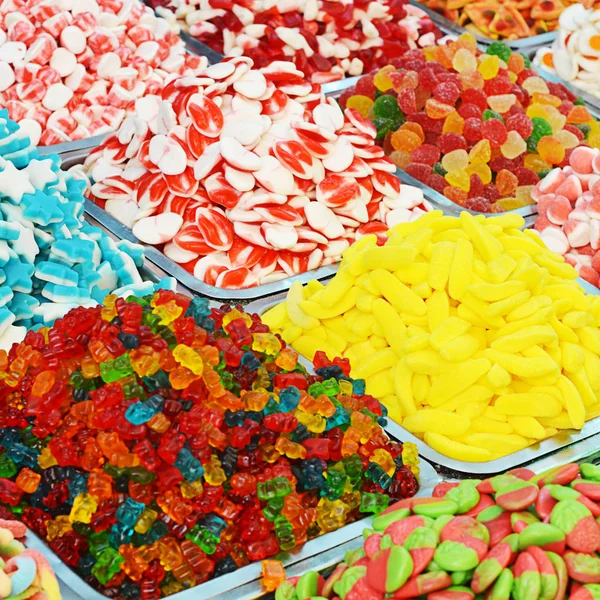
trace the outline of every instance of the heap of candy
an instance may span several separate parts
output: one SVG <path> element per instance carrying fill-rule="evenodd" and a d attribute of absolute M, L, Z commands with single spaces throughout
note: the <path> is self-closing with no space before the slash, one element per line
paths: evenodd
<path fill-rule="evenodd" d="M 487 461 L 515 452 L 562 429 L 581 429 L 585 421 L 600 414 L 600 296 L 587 296 L 575 280 L 578 273 L 558 255 L 549 251 L 534 230 L 519 231 L 525 221 L 514 213 L 486 219 L 463 211 L 458 219 L 434 210 L 416 221 L 394 227 L 385 246 L 377 246 L 373 235 L 356 242 L 345 254 L 337 275 L 324 286 L 314 281 L 303 288 L 299 282 L 292 286 L 285 301 L 264 314 L 263 321 L 302 354 L 310 358 L 320 349 L 330 357 L 342 355 L 353 365 L 352 376 L 366 379 L 366 391 L 386 404 L 390 417 L 443 454 L 463 461 Z"/>
<path fill-rule="evenodd" d="M 423 0 L 424 5 L 477 34 L 494 39 L 512 40 L 531 37 L 558 29 L 560 15 L 568 6 L 577 5 L 589 7 L 593 5 L 594 0 L 518 0 L 463 0 L 459 2 L 451 0 Z"/>
<path fill-rule="evenodd" d="M 219 0 L 150 0 L 150 5 L 170 7 L 191 34 L 216 51 L 227 56 L 249 56 L 259 68 L 278 60 L 290 60 L 311 82 L 324 83 L 361 74 L 382 66 L 410 49 L 434 43 L 441 33 L 424 11 L 408 4 L 405 0 L 388 0 L 335 3 L 322 0 L 297 0 L 283 3 L 270 0 L 233 0 L 226 2 Z M 170 11 L 160 10 L 160 14 L 165 15 Z"/>
<path fill-rule="evenodd" d="M 551 48 L 541 48 L 536 54 L 534 61 L 536 65 L 553 73 L 570 83 L 595 96 L 600 97 L 600 34 L 597 28 L 597 24 L 600 19 L 600 10 L 586 9 L 583 4 L 575 4 L 564 11 L 559 19 L 560 27 L 558 34 Z"/>
<path fill-rule="evenodd" d="M 20 540 L 25 538 L 27 532 L 25 525 L 12 519 L 11 513 L 0 507 L 0 516 L 10 519 L 0 518 L 0 597 L 18 600 L 29 598 L 43 600 L 61 600 L 59 585 L 51 566 L 44 556 L 39 551 L 32 549 L 27 549 Z"/>
<path fill-rule="evenodd" d="M 34 144 L 46 145 L 81 139 L 114 131 L 134 107 L 136 100 L 147 94 L 157 93 L 171 74 L 193 74 L 207 64 L 207 59 L 186 54 L 184 45 L 167 20 L 156 16 L 139 0 L 78 0 L 66 3 L 55 0 L 40 2 L 31 0 L 27 2 L 3 2 L 0 11 L 0 106 L 8 108 L 10 117 L 26 129 Z"/>
<path fill-rule="evenodd" d="M 85 183 L 60 169 L 60 159 L 56 155 L 40 158 L 25 131 L 8 118 L 7 111 L 2 109 L 0 116 L 0 348 L 10 348 L 13 342 L 22 340 L 27 328 L 35 324 L 49 324 L 76 306 L 89 306 L 101 301 L 111 290 L 118 294 L 135 292 L 148 293 L 153 290 L 153 283 L 143 283 L 138 268 L 143 262 L 143 247 L 124 241 L 116 243 L 101 230 L 85 223 L 83 216 Z M 164 281 L 161 286 L 171 286 L 172 282 Z"/>
<path fill-rule="evenodd" d="M 581 465 L 569 464 L 539 476 L 528 469 L 518 469 L 489 479 L 438 484 L 430 498 L 416 498 L 396 503 L 374 519 L 372 529 L 364 530 L 364 547 L 350 552 L 325 581 L 316 571 L 282 582 L 276 593 L 275 600 L 321 599 L 358 600 L 409 599 L 426 596 L 429 600 L 471 600 L 477 598 L 525 600 L 546 599 L 594 600 L 600 592 L 600 527 L 594 518 L 600 516 L 600 467 L 586 463 Z"/>
<path fill-rule="evenodd" d="M 568 166 L 552 170 L 534 189 L 532 195 L 538 204 L 538 216 L 536 220 L 535 227 L 548 247 L 552 250 L 564 256 L 567 262 L 573 265 L 581 277 L 592 284 L 598 287 L 600 275 L 600 150 L 581 147 L 572 152 Z"/>
<path fill-rule="evenodd" d="M 490 45 L 485 54 L 476 50 L 474 38 L 466 33 L 457 42 L 408 52 L 398 62 L 400 70 L 391 65 L 383 68 L 374 76 L 364 76 L 353 90 L 344 93 L 341 99 L 343 106 L 355 108 L 375 123 L 386 152 L 399 167 L 461 206 L 483 212 L 500 212 L 531 204 L 531 188 L 551 166 L 567 164 L 570 151 L 585 140 L 600 147 L 600 128 L 588 111 L 563 85 L 544 81 L 530 68 L 528 60 L 499 41 Z"/>
<path fill-rule="evenodd" d="M 391 500 L 413 496 L 417 490 L 418 458 L 415 445 L 390 442 L 378 423 L 384 423 L 385 411 L 376 399 L 364 394 L 364 381 L 350 379 L 348 360 L 322 361 L 314 376 L 297 363 L 298 355 L 279 341 L 258 318 L 228 307 L 210 310 L 207 299 L 191 298 L 162 290 L 151 296 L 120 299 L 109 295 L 103 307 L 74 309 L 51 328 L 28 333 L 23 343 L 0 355 L 0 501 L 44 539 L 62 560 L 110 597 L 153 599 L 172 594 L 296 546 L 368 514 L 381 512 Z"/>
<path fill-rule="evenodd" d="M 395 166 L 374 143 L 376 129 L 355 110 L 342 111 L 333 99 L 325 99 L 318 84 L 309 84 L 292 63 L 279 61 L 261 69 L 253 69 L 250 58 L 238 57 L 208 67 L 199 78 L 174 79 L 159 96 L 149 96 L 139 103 L 136 116 L 127 119 L 119 131 L 89 156 L 85 165 L 93 180 L 92 198 L 125 224 L 145 243 L 164 245 L 164 254 L 205 282 L 223 288 L 244 288 L 277 280 L 339 261 L 343 251 L 357 238 L 368 233 L 382 234 L 396 223 L 416 218 L 429 208 L 420 189 L 401 185 L 394 174 Z"/>

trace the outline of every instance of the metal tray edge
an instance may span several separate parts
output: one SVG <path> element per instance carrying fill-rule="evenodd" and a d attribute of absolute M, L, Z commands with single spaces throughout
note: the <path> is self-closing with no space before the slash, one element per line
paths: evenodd
<path fill-rule="evenodd" d="M 419 455 L 427 459 L 435 465 L 461 473 L 475 476 L 480 475 L 489 475 L 505 471 L 514 467 L 538 460 L 542 457 L 562 449 L 600 433 L 600 417 L 588 421 L 579 432 L 570 433 L 562 432 L 521 450 L 491 461 L 478 463 L 462 461 L 445 456 L 434 449 L 388 417 L 385 429 L 390 435 L 403 441 L 415 443 L 419 451 Z M 245 309 L 249 312 L 256 313 L 261 316 L 270 308 L 285 299 L 285 293 L 251 302 Z M 600 290 L 578 277 L 578 282 L 586 292 L 595 295 L 600 295 Z"/>

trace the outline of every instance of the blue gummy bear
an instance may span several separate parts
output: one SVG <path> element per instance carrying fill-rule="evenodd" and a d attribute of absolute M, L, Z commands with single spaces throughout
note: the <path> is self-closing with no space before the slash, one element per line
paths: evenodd
<path fill-rule="evenodd" d="M 300 391 L 294 386 L 289 386 L 289 387 L 282 389 L 279 394 L 280 402 L 279 401 L 280 410 L 283 412 L 290 412 L 296 409 L 299 403 L 300 399 Z"/>

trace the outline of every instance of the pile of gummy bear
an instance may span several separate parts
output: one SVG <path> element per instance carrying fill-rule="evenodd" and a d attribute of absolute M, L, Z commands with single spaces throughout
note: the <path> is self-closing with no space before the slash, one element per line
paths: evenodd
<path fill-rule="evenodd" d="M 165 255 L 204 283 L 226 289 L 239 289 L 262 285 L 338 262 L 350 244 L 365 234 L 376 233 L 383 241 L 390 226 L 416 218 L 431 208 L 420 189 L 399 183 L 394 165 L 375 142 L 376 128 L 353 109 L 342 110 L 334 99 L 325 97 L 320 85 L 307 82 L 305 76 L 289 62 L 277 61 L 260 69 L 253 68 L 252 60 L 244 56 L 226 59 L 205 69 L 197 78 L 174 78 L 158 96 L 148 97 L 136 104 L 136 113 L 86 159 L 85 168 L 94 182 L 89 197 L 129 228 L 141 242 L 160 246 Z"/>
<path fill-rule="evenodd" d="M 364 381 L 350 379 L 348 360 L 317 357 L 314 376 L 297 363 L 298 357 L 255 316 L 230 307 L 210 309 L 207 301 L 162 290 L 151 296 L 120 299 L 109 295 L 103 307 L 77 308 L 48 328 L 28 332 L 25 341 L 0 355 L 0 503 L 50 544 L 50 548 L 89 583 L 112 597 L 155 599 L 172 594 L 298 545 L 366 515 L 383 511 L 391 500 L 414 496 L 418 488 L 418 458 L 415 445 L 391 442 L 380 429 L 386 413 L 378 401 L 364 393 Z"/>
<path fill-rule="evenodd" d="M 27 531 L 25 525 L 12 519 L 11 513 L 0 507 L 0 597 L 15 600 L 23 600 L 27 598 L 34 600 L 62 600 L 58 582 L 49 562 L 39 551 L 31 548 L 26 548 L 22 541 L 26 537 Z"/>
<path fill-rule="evenodd" d="M 467 32 L 455 42 L 409 51 L 393 65 L 386 66 L 375 74 L 362 77 L 354 89 L 348 90 L 339 98 L 342 106 L 355 108 L 374 122 L 385 151 L 397 166 L 462 207 L 483 212 L 500 212 L 530 205 L 532 188 L 552 167 L 567 165 L 571 150 L 583 143 L 600 147 L 600 127 L 580 100 L 562 84 L 544 81 L 530 66 L 530 60 L 500 42 L 491 43 L 484 54 L 477 50 L 473 36 Z"/>
<path fill-rule="evenodd" d="M 437 484 L 432 497 L 401 500 L 373 519 L 372 529 L 363 530 L 364 546 L 347 553 L 344 560 L 325 579 L 314 570 L 282 582 L 276 591 L 275 600 L 309 599 L 360 600 L 406 599 L 426 597 L 430 600 L 470 600 L 483 597 L 493 600 L 564 600 L 593 600 L 600 595 L 600 526 L 596 520 L 600 513 L 600 467 L 590 463 L 564 465 L 539 476 L 529 469 L 521 468 L 487 479 Z"/>
<path fill-rule="evenodd" d="M 388 63 L 408 50 L 432 44 L 443 34 L 421 8 L 407 4 L 407 0 L 388 0 L 335 3 L 322 0 L 296 0 L 289 2 L 266 2 L 262 0 L 234 0 L 225 2 L 219 0 L 149 0 L 149 4 L 158 9 L 159 14 L 168 15 L 166 7 L 173 11 L 185 30 L 215 51 L 226 56 L 248 56 L 259 68 L 278 60 L 289 60 L 313 83 L 325 83 L 369 72 Z"/>

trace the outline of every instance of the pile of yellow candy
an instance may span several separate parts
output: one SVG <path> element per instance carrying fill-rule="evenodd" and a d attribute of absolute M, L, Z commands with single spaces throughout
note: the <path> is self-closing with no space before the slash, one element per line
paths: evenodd
<path fill-rule="evenodd" d="M 514 452 L 565 429 L 581 429 L 586 421 L 600 414 L 600 296 L 586 295 L 576 280 L 577 272 L 558 255 L 549 251 L 534 231 L 521 231 L 525 221 L 515 213 L 488 218 L 464 212 L 458 217 L 445 216 L 435 210 L 413 222 L 394 226 L 384 246 L 377 246 L 375 236 L 365 236 L 345 251 L 338 274 L 324 286 L 315 280 L 303 286 L 296 281 L 285 300 L 264 314 L 263 321 L 301 354 L 311 359 L 317 350 L 324 350 L 330 359 L 340 355 L 351 359 L 353 378 L 365 378 L 367 392 L 386 404 L 391 418 L 446 456 L 466 461 L 489 461 Z"/>

